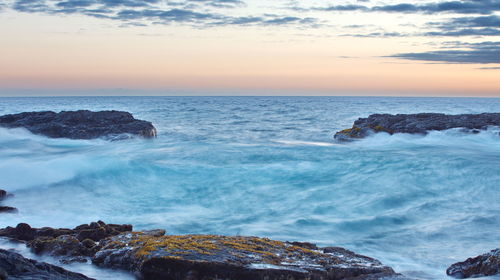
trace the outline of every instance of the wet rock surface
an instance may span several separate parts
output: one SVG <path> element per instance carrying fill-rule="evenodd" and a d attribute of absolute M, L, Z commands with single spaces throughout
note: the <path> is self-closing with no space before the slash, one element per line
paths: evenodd
<path fill-rule="evenodd" d="M 156 137 L 156 128 L 149 122 L 135 119 L 130 113 L 121 111 L 104 111 L 94 112 L 86 110 L 81 110 L 77 111 L 64 111 L 57 113 L 51 111 L 33 112 L 23 112 L 23 113 L 0 116 L 0 127 L 13 128 L 25 128 L 33 133 L 55 138 L 86 139 L 91 139 L 103 137 L 110 137 L 127 134 L 149 138 Z"/>
<path fill-rule="evenodd" d="M 464 128 L 463 132 L 479 133 L 479 130 L 483 130 L 490 126 L 500 126 L 500 113 L 467 114 L 455 115 L 450 115 L 435 113 L 421 113 L 419 114 L 399 114 L 395 115 L 385 114 L 375 114 L 371 115 L 367 118 L 360 118 L 356 120 L 351 128 L 340 131 L 335 134 L 334 138 L 340 141 L 350 141 L 348 140 L 363 138 L 372 133 L 385 132 L 390 134 L 399 133 L 424 134 L 432 130 L 445 130 L 453 128 Z"/>
<path fill-rule="evenodd" d="M 477 277 L 490 276 L 500 274 L 500 247 L 488 253 L 472 258 L 467 259 L 463 262 L 456 263 L 452 265 L 447 269 L 446 273 L 450 276 L 461 279 L 466 278 L 472 278 Z"/>
<path fill-rule="evenodd" d="M 90 261 L 101 267 L 127 270 L 143 279 L 202 280 L 208 279 L 245 280 L 301 279 L 318 280 L 356 279 L 360 280 L 377 279 L 408 279 L 396 273 L 389 267 L 372 258 L 360 255 L 340 247 L 332 247 L 320 248 L 314 244 L 305 242 L 284 242 L 255 237 L 207 235 L 165 235 L 165 230 L 151 230 L 133 233 L 131 225 L 121 225 L 107 224 L 100 221 L 72 229 L 34 228 L 22 223 L 16 226 L 0 229 L 0 235 L 23 242 L 36 254 L 45 254 L 57 257 L 65 264 Z"/>
<path fill-rule="evenodd" d="M 89 278 L 81 274 L 68 271 L 60 267 L 45 263 L 25 258 L 19 254 L 11 251 L 0 249 L 0 279 L 17 280 L 90 280 L 93 278 Z"/>
<path fill-rule="evenodd" d="M 332 247 L 326 248 L 318 248 L 314 245 L 309 243 L 290 243 L 255 237 L 204 235 L 161 236 L 144 234 L 139 232 L 131 232 L 112 237 L 102 241 L 101 248 L 92 259 L 93 263 L 103 267 L 126 269 L 135 273 L 145 279 L 174 279 L 178 280 L 191 279 L 227 279 L 250 280 L 269 279 L 383 279 L 380 277 L 396 276 L 393 270 L 374 259 L 356 254 L 345 249 Z M 380 278 L 374 278 L 378 274 Z"/>

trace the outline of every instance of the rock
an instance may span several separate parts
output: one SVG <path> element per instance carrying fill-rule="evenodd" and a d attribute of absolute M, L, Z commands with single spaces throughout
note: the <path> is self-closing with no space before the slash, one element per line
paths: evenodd
<path fill-rule="evenodd" d="M 463 262 L 456 263 L 450 266 L 446 271 L 447 275 L 455 277 L 460 279 L 467 278 L 471 278 L 496 275 L 496 274 L 500 274 L 500 247 L 488 253 L 472 258 L 467 259 Z"/>
<path fill-rule="evenodd" d="M 98 241 L 108 237 L 132 230 L 132 225 L 105 224 L 104 222 L 100 221 L 89 224 L 85 224 L 78 226 L 73 229 L 44 227 L 40 228 L 32 228 L 28 224 L 22 223 L 18 224 L 15 228 L 7 227 L 0 230 L 0 236 L 6 237 L 20 241 L 31 241 L 37 239 L 43 238 L 45 241 L 49 239 L 56 239 L 57 237 L 65 235 L 73 237 L 79 241 L 86 242 L 85 246 L 89 246 L 89 241 Z"/>
<path fill-rule="evenodd" d="M 0 213 L 18 213 L 18 209 L 14 207 L 6 206 L 4 206 L 0 205 Z M 12 195 L 10 194 L 9 194 L 4 190 L 0 189 L 0 202 L 8 197 Z"/>
<path fill-rule="evenodd" d="M 0 230 L 0 236 L 6 237 L 19 241 L 26 241 L 33 240 L 35 236 L 35 230 L 31 228 L 32 227 L 25 223 L 19 223 L 15 228 L 9 227 L 1 229 Z"/>
<path fill-rule="evenodd" d="M 13 128 L 25 128 L 35 134 L 38 134 L 53 138 L 88 139 L 92 139 L 102 137 L 111 137 L 124 134 L 129 134 L 149 138 L 156 137 L 157 133 L 155 127 L 149 122 L 135 119 L 130 113 L 119 111 L 104 111 L 94 112 L 86 110 L 81 110 L 77 111 L 64 111 L 57 113 L 51 111 L 33 112 L 27 112 L 0 116 L 0 127 Z"/>
<path fill-rule="evenodd" d="M 363 138 L 372 133 L 384 132 L 389 134 L 400 133 L 425 134 L 429 131 L 434 130 L 444 130 L 454 128 L 464 128 L 466 132 L 475 134 L 489 126 L 500 126 L 500 113 L 467 114 L 457 115 L 448 115 L 436 113 L 422 113 L 418 114 L 400 114 L 396 115 L 384 114 L 375 114 L 371 115 L 367 118 L 360 118 L 356 120 L 351 128 L 340 131 L 335 134 L 334 138 L 340 141 L 350 141 L 348 140 Z"/>
<path fill-rule="evenodd" d="M 47 253 L 51 255 L 58 256 L 80 257 L 81 256 L 92 256 L 95 252 L 95 246 L 88 248 L 85 244 L 81 243 L 78 239 L 73 236 L 69 235 L 62 235 L 55 238 L 45 237 L 38 238 L 31 241 L 26 245 L 33 250 L 32 251 L 37 254 Z"/>
<path fill-rule="evenodd" d="M 14 207 L 4 206 L 0 206 L 0 213 L 17 213 L 18 211 L 18 209 Z"/>
<path fill-rule="evenodd" d="M 129 232 L 101 240 L 100 249 L 92 259 L 93 263 L 103 267 L 125 269 L 133 272 L 143 279 L 170 279 L 174 280 L 197 279 L 236 279 L 240 280 L 281 279 L 323 279 L 327 280 L 346 279 L 354 276 L 361 280 L 365 276 L 373 275 L 396 276 L 393 270 L 374 259 L 356 254 L 341 248 L 319 248 L 315 245 L 310 243 L 293 243 L 276 241 L 264 238 L 253 237 L 204 235 L 162 236 L 144 234 L 139 232 Z M 365 279 L 379 279 L 374 277 Z"/>
<path fill-rule="evenodd" d="M 44 280 L 91 280 L 92 278 L 87 277 L 82 274 L 71 272 L 60 267 L 49 264 L 46 263 L 24 258 L 19 254 L 6 250 L 0 249 L 0 279 L 31 280 L 35 279 Z"/>

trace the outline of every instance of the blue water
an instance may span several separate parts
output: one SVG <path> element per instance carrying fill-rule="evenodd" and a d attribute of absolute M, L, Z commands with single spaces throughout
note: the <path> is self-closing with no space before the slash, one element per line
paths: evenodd
<path fill-rule="evenodd" d="M 0 187 L 16 193 L 7 203 L 20 209 L 18 215 L 2 215 L 0 227 L 26 222 L 34 226 L 71 227 L 99 219 L 111 223 L 132 223 L 136 229 L 165 228 L 171 234 L 199 233 L 264 236 L 281 240 L 297 240 L 344 247 L 379 259 L 401 272 L 423 279 L 445 279 L 445 269 L 449 264 L 500 247 L 500 143 L 499 128 L 473 135 L 463 134 L 455 130 L 431 133 L 427 136 L 379 134 L 355 143 L 337 144 L 331 139 L 335 131 L 352 126 L 353 120 L 374 113 L 416 113 L 420 112 L 467 113 L 500 112 L 500 99 L 324 97 L 80 97 L 76 98 L 58 97 L 54 98 L 0 98 L 0 115 L 24 111 L 89 109 L 94 110 L 127 110 L 138 118 L 152 121 L 160 135 L 154 140 L 134 139 L 123 141 L 49 139 L 20 129 L 0 129 Z"/>

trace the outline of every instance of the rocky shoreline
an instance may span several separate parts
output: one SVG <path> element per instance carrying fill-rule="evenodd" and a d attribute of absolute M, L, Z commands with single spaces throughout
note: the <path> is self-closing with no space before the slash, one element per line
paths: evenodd
<path fill-rule="evenodd" d="M 356 139 L 360 139 L 374 133 L 378 133 L 382 132 L 390 134 L 400 133 L 421 134 L 426 134 L 430 131 L 435 130 L 445 130 L 455 128 L 463 128 L 463 132 L 474 133 L 478 133 L 482 130 L 486 129 L 490 126 L 500 126 L 500 113 L 465 114 L 457 115 L 450 115 L 435 113 L 421 113 L 417 114 L 399 114 L 395 115 L 385 114 L 375 114 L 371 115 L 367 118 L 360 118 L 354 122 L 352 128 L 346 129 L 338 132 L 334 135 L 334 139 L 341 141 L 350 141 Z"/>
<path fill-rule="evenodd" d="M 126 270 L 140 279 L 149 280 L 159 279 L 190 280 L 225 279 L 230 280 L 279 280 L 283 279 L 352 280 L 410 280 L 377 260 L 339 247 L 319 247 L 314 244 L 305 242 L 284 242 L 264 238 L 244 236 L 196 235 L 166 235 L 165 230 L 133 231 L 131 225 L 108 224 L 99 221 L 78 226 L 72 229 L 43 227 L 35 228 L 23 223 L 16 226 L 0 229 L 0 237 L 8 238 L 12 241 L 24 243 L 34 254 L 55 256 L 62 264 L 77 262 L 90 262 L 98 267 Z M 70 272 L 60 267 L 27 259 L 12 251 L 0 250 L 0 279 L 50 279 L 83 280 L 91 279 L 81 274 Z M 447 269 L 447 274 L 456 278 L 470 278 L 500 274 L 500 248 L 489 253 L 454 264 Z M 40 278 L 33 278 L 32 275 L 40 275 Z"/>
<path fill-rule="evenodd" d="M 397 274 L 389 267 L 372 258 L 356 254 L 346 249 L 335 247 L 320 248 L 311 243 L 293 242 L 284 242 L 256 237 L 205 235 L 165 235 L 165 230 L 155 230 L 134 232 L 131 225 L 121 225 L 109 224 L 99 221 L 85 225 L 81 225 L 73 229 L 37 228 L 33 228 L 27 224 L 19 224 L 15 227 L 0 228 L 0 236 L 9 238 L 14 241 L 24 243 L 36 254 L 45 254 L 59 258 L 62 263 L 81 262 L 90 262 L 101 267 L 127 270 L 141 279 L 174 279 L 178 280 L 227 279 L 249 280 L 296 279 L 407 279 Z M 26 279 L 8 267 L 4 267 L 2 258 L 11 259 L 6 252 L 7 256 L 0 255 L 0 267 L 17 279 Z M 67 279 L 88 279 L 75 277 Z"/>
<path fill-rule="evenodd" d="M 148 138 L 152 138 L 156 137 L 157 133 L 156 129 L 151 122 L 135 119 L 130 113 L 121 111 L 102 111 L 96 112 L 85 110 L 79 110 L 77 111 L 64 111 L 57 113 L 51 111 L 33 112 L 26 112 L 0 116 L 0 127 L 11 128 L 24 128 L 35 134 L 43 135 L 52 138 L 86 139 L 105 138 L 120 139 L 119 136 L 126 135 L 130 135 Z"/>

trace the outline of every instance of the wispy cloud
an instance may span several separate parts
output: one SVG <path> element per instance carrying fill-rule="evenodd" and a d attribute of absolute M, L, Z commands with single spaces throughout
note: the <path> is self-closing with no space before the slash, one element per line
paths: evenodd
<path fill-rule="evenodd" d="M 241 0 L 192 0 L 172 1 L 150 0 L 29 0 L 17 0 L 12 5 L 13 9 L 20 12 L 56 14 L 80 14 L 93 17 L 122 21 L 122 26 L 145 26 L 151 24 L 185 23 L 203 27 L 226 25 L 289 25 L 296 24 L 313 26 L 317 24 L 316 19 L 308 17 L 301 17 L 286 15 L 266 15 L 232 16 L 218 10 L 223 9 L 235 9 L 247 5 Z"/>
<path fill-rule="evenodd" d="M 430 62 L 463 64 L 500 64 L 500 42 L 463 43 L 459 43 L 455 43 L 455 48 L 451 49 L 446 49 L 434 51 L 413 53 L 402 53 L 393 55 L 389 57 L 399 58 L 409 60 L 425 61 Z"/>
<path fill-rule="evenodd" d="M 421 4 L 407 3 L 402 3 L 391 5 L 378 5 L 374 6 L 362 5 L 335 5 L 323 7 L 313 7 L 312 10 L 321 11 L 352 11 L 375 12 L 402 13 L 424 13 L 428 14 L 439 13 L 477 14 L 491 14 L 495 11 L 500 11 L 500 1 L 496 0 L 465 0 L 463 1 L 447 1 Z"/>

